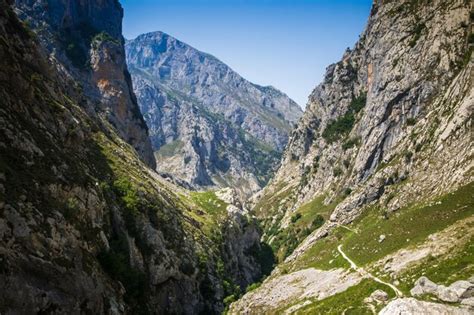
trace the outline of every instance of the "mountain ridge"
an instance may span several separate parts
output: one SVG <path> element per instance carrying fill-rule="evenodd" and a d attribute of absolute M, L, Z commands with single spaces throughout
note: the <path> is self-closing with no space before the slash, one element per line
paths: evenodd
<path fill-rule="evenodd" d="M 173 176 L 199 189 L 211 189 L 215 187 L 235 187 L 245 197 L 261 188 L 269 179 L 283 149 L 292 126 L 302 113 L 300 107 L 285 94 L 271 87 L 263 87 L 247 81 L 214 56 L 204 53 L 165 33 L 157 31 L 140 35 L 126 44 L 128 65 L 131 70 L 135 89 L 141 109 L 151 131 L 151 137 L 158 161 L 158 171 Z"/>

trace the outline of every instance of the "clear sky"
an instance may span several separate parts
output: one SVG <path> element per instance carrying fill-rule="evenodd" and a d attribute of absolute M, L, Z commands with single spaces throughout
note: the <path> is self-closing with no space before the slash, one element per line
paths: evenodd
<path fill-rule="evenodd" d="M 260 85 L 272 85 L 286 93 L 304 108 L 311 90 L 322 80 L 326 66 L 339 60 L 347 47 L 353 47 L 364 28 L 373 0 L 121 0 L 125 13 L 123 29 L 125 38 L 131 39 L 143 33 L 155 31 L 163 31 L 200 50 L 211 54 L 220 59 L 245 78 Z"/>

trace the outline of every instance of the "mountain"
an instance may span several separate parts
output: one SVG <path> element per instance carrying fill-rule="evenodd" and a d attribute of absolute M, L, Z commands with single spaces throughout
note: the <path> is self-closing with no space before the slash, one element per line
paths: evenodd
<path fill-rule="evenodd" d="M 155 32 L 142 35 L 126 43 L 126 55 L 139 105 L 150 130 L 150 137 L 157 161 L 157 171 L 168 174 L 196 188 L 235 187 L 244 195 L 248 195 L 258 190 L 266 184 L 277 166 L 293 125 L 302 114 L 300 107 L 286 95 L 271 86 L 263 87 L 247 81 L 218 59 L 200 51 L 162 32 Z"/>
<path fill-rule="evenodd" d="M 0 314 L 220 314 L 232 299 L 223 300 L 228 296 L 237 296 L 250 284 L 269 272 L 272 266 L 272 252 L 261 243 L 257 222 L 240 206 L 232 189 L 211 192 L 190 192 L 167 181 L 155 172 L 146 129 L 135 101 L 125 62 L 121 26 L 122 9 L 116 0 L 84 0 L 12 1 L 0 0 L 0 284 Z"/>
<path fill-rule="evenodd" d="M 77 82 L 77 88 L 82 88 L 82 92 L 87 96 L 83 105 L 89 114 L 105 116 L 121 136 L 136 149 L 143 161 L 153 167 L 155 162 L 145 123 L 141 115 L 132 89 L 130 77 L 126 66 L 121 23 L 123 12 L 118 0 L 109 0 L 97 2 L 91 1 L 78 2 L 74 1 L 55 1 L 51 4 L 45 0 L 33 1 L 25 0 L 15 0 L 16 11 L 20 18 L 37 31 L 42 45 L 47 51 L 54 62 L 59 62 L 62 66 L 58 69 L 66 76 Z"/>
<path fill-rule="evenodd" d="M 304 115 L 292 133 L 279 169 L 267 187 L 254 198 L 254 213 L 263 225 L 264 239 L 275 251 L 280 264 L 263 283 L 231 306 L 231 314 L 295 313 L 311 314 L 372 313 L 381 310 L 381 314 L 471 314 L 474 267 L 474 189 L 472 125 L 474 100 L 473 77 L 473 14 L 471 1 L 440 0 L 398 1 L 374 1 L 367 26 L 353 49 L 348 49 L 339 62 L 328 67 L 323 81 L 311 94 Z"/>

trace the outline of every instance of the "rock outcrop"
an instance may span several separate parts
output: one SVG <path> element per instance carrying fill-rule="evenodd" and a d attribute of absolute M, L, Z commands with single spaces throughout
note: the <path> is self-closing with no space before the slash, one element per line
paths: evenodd
<path fill-rule="evenodd" d="M 257 196 L 256 202 L 291 190 L 291 200 L 285 200 L 278 206 L 260 212 L 268 230 L 272 226 L 286 227 L 291 215 L 302 205 L 322 196 L 325 204 L 338 203 L 330 216 L 333 225 L 351 223 L 366 205 L 375 203 L 384 207 L 388 214 L 414 202 L 419 202 L 429 196 L 438 196 L 471 182 L 474 178 L 468 170 L 472 165 L 473 148 L 470 133 L 473 102 L 471 47 L 469 42 L 472 19 L 468 2 L 454 1 L 436 1 L 428 6 L 427 1 L 374 2 L 366 29 L 354 47 L 346 51 L 341 61 L 328 67 L 323 83 L 312 92 L 304 116 L 292 134 L 280 167 L 271 183 Z M 278 223 L 271 219 L 282 216 Z"/>
<path fill-rule="evenodd" d="M 453 283 L 449 286 L 439 285 L 431 281 L 426 277 L 422 276 L 415 283 L 415 285 L 411 291 L 410 290 L 411 295 L 415 296 L 429 295 L 429 294 L 433 295 L 438 299 L 443 302 L 454 303 L 462 303 L 463 300 L 468 299 L 474 297 L 474 283 L 469 281 L 464 280 L 460 280 Z"/>
<path fill-rule="evenodd" d="M 79 1 L 70 0 L 64 1 L 59 0 L 45 1 L 15 0 L 16 12 L 23 21 L 36 32 L 41 43 L 49 55 L 50 61 L 54 63 L 63 76 L 76 82 L 71 88 L 85 94 L 83 106 L 89 114 L 94 114 L 106 117 L 108 122 L 113 125 L 119 135 L 136 149 L 142 160 L 151 167 L 155 166 L 154 156 L 148 136 L 147 126 L 140 113 L 133 90 L 125 59 L 124 42 L 122 35 L 122 24 L 123 10 L 118 0 L 99 1 L 95 0 Z"/>
<path fill-rule="evenodd" d="M 278 164 L 292 126 L 302 114 L 300 107 L 286 95 L 272 87 L 264 87 L 248 82 L 222 62 L 210 55 L 199 51 L 188 45 L 162 32 L 155 32 L 142 35 L 126 43 L 127 60 L 132 76 L 135 90 L 141 110 L 149 127 L 151 140 L 158 161 L 157 170 L 171 175 L 185 181 L 196 188 L 229 187 L 237 188 L 243 195 L 248 195 L 263 187 L 271 176 Z"/>
<path fill-rule="evenodd" d="M 423 314 L 442 315 L 446 314 L 455 315 L 468 315 L 473 313 L 468 308 L 462 308 L 435 303 L 429 302 L 421 301 L 411 298 L 405 298 L 403 299 L 397 299 L 389 303 L 386 307 L 381 310 L 380 315 L 407 314 Z"/>

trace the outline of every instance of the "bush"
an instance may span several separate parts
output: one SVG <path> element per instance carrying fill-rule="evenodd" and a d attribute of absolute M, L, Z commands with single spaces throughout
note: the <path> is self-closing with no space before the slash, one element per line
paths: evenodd
<path fill-rule="evenodd" d="M 246 293 L 250 292 L 260 287 L 261 286 L 261 282 L 256 282 L 250 285 L 246 288 Z"/>
<path fill-rule="evenodd" d="M 275 256 L 272 247 L 266 243 L 262 242 L 259 247 L 256 243 L 246 251 L 246 254 L 252 255 L 260 266 L 261 270 L 263 276 L 266 276 L 270 274 L 275 264 Z"/>
<path fill-rule="evenodd" d="M 333 171 L 333 175 L 336 177 L 338 177 L 342 175 L 343 174 L 343 170 L 339 167 L 335 167 Z"/>
<path fill-rule="evenodd" d="M 291 217 L 291 222 L 294 223 L 295 223 L 303 216 L 299 213 L 297 213 Z"/>
<path fill-rule="evenodd" d="M 355 123 L 355 118 L 353 114 L 349 112 L 335 120 L 330 121 L 325 129 L 322 134 L 323 138 L 329 143 L 332 143 L 340 139 L 344 135 L 351 131 Z"/>
<path fill-rule="evenodd" d="M 412 126 L 416 124 L 416 119 L 414 118 L 407 118 L 406 122 L 408 126 Z"/>
<path fill-rule="evenodd" d="M 347 169 L 350 165 L 350 160 L 347 159 L 343 161 L 343 164 Z"/>
<path fill-rule="evenodd" d="M 416 25 L 412 33 L 413 35 L 413 37 L 409 44 L 409 46 L 413 48 L 421 37 L 422 30 L 423 31 L 426 27 L 427 26 L 423 23 L 420 23 Z"/>
<path fill-rule="evenodd" d="M 226 297 L 225 296 L 223 303 L 224 301 L 225 306 L 229 306 L 232 303 L 236 301 L 236 297 L 234 295 L 230 295 Z"/>
<path fill-rule="evenodd" d="M 360 95 L 352 100 L 349 106 L 349 111 L 353 112 L 357 114 L 358 113 L 365 107 L 366 103 L 366 96 L 367 96 L 366 92 L 362 92 Z"/>
<path fill-rule="evenodd" d="M 352 189 L 350 188 L 345 188 L 344 191 L 344 195 L 348 196 L 349 195 L 352 193 Z"/>
<path fill-rule="evenodd" d="M 335 142 L 345 135 L 351 131 L 355 123 L 355 115 L 361 111 L 365 107 L 366 103 L 366 93 L 364 92 L 357 97 L 352 100 L 345 114 L 339 117 L 335 120 L 330 121 L 325 129 L 322 134 L 323 138 L 329 143 Z"/>
<path fill-rule="evenodd" d="M 312 222 L 311 227 L 314 229 L 316 229 L 320 227 L 324 224 L 324 218 L 320 215 L 318 214 Z"/>
<path fill-rule="evenodd" d="M 98 255 L 98 259 L 104 271 L 108 273 L 112 278 L 121 282 L 124 286 L 126 290 L 125 299 L 127 302 L 138 303 L 142 299 L 146 290 L 146 279 L 144 274 L 138 270 L 134 269 L 130 264 L 128 243 L 124 234 L 110 241 L 110 247 L 109 251 L 103 251 Z"/>
<path fill-rule="evenodd" d="M 114 189 L 121 198 L 125 205 L 128 210 L 133 214 L 137 214 L 138 211 L 139 201 L 138 193 L 137 192 L 132 185 L 131 182 L 124 178 L 121 178 L 115 181 L 114 181 L 113 185 Z"/>
<path fill-rule="evenodd" d="M 96 34 L 92 39 L 92 43 L 97 42 L 103 42 L 107 41 L 112 42 L 118 44 L 120 43 L 119 40 L 113 37 L 108 33 L 104 31 L 101 32 Z"/>
<path fill-rule="evenodd" d="M 342 148 L 345 151 L 353 147 L 359 143 L 360 140 L 357 136 L 356 138 L 352 138 L 343 143 Z"/>

